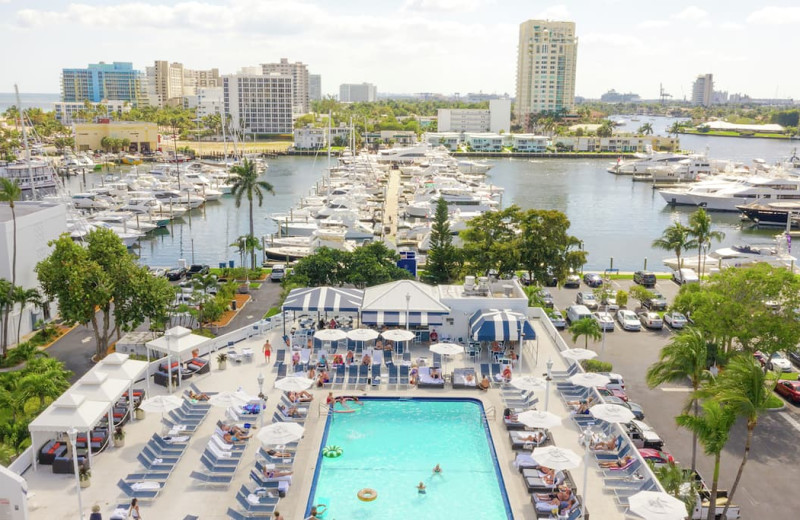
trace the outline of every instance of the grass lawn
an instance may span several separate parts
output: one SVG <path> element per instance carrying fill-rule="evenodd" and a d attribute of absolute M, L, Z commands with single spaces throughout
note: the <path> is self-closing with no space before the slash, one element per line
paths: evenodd
<path fill-rule="evenodd" d="M 293 144 L 289 141 L 267 141 L 259 142 L 255 142 L 237 143 L 236 149 L 245 153 L 270 151 L 271 152 L 284 152 Z M 212 153 L 219 154 L 224 153 L 226 148 L 225 144 L 221 142 L 212 142 L 178 141 L 177 148 L 189 148 L 195 151 L 195 153 L 202 154 Z M 227 143 L 227 150 L 228 154 L 232 154 L 234 150 L 232 143 Z"/>

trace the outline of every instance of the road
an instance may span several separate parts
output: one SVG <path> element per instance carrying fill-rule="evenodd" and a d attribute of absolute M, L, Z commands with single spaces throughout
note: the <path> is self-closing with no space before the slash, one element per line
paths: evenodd
<path fill-rule="evenodd" d="M 793 518 L 797 515 L 794 499 L 795 486 L 800 478 L 800 452 L 793 446 L 800 430 L 800 409 L 790 403 L 784 411 L 770 412 L 760 419 L 755 432 L 751 453 L 734 500 L 741 508 L 742 518 Z M 674 333 L 666 327 L 660 331 L 626 332 L 617 325 L 614 332 L 606 333 L 604 354 L 600 360 L 612 362 L 614 372 L 624 375 L 628 397 L 643 406 L 647 421 L 665 441 L 665 446 L 686 468 L 691 465 L 692 435 L 676 426 L 674 417 L 680 414 L 690 391 L 690 385 L 668 385 L 652 390 L 647 387 L 645 377 L 647 367 L 658 359 L 659 351 L 670 339 Z M 723 453 L 721 468 L 720 489 L 730 489 L 742 458 L 746 433 L 744 421 L 740 420 L 734 427 L 730 440 Z M 583 283 L 580 289 L 551 289 L 556 307 L 562 309 L 575 302 L 576 292 L 588 289 Z M 713 458 L 705 455 L 699 445 L 697 468 L 709 483 L 713 472 Z M 678 291 L 678 286 L 669 280 L 659 280 L 656 288 L 671 302 Z M 628 290 L 632 281 L 613 281 L 614 288 Z M 568 331 L 562 335 L 568 343 L 572 343 Z M 628 309 L 639 303 L 629 299 Z M 600 351 L 600 342 L 589 347 Z M 583 339 L 579 339 L 579 346 L 583 346 Z"/>

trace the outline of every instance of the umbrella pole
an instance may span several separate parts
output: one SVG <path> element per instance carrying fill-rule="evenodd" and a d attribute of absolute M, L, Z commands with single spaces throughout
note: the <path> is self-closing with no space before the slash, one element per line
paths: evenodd
<path fill-rule="evenodd" d="M 584 494 L 581 511 L 581 518 L 586 518 L 586 506 L 588 495 L 588 491 L 587 487 L 588 483 L 588 476 L 589 454 L 591 438 L 591 433 L 587 426 L 583 433 L 585 447 L 584 445 L 585 452 L 584 457 L 583 480 L 583 486 Z"/>
<path fill-rule="evenodd" d="M 133 384 L 132 381 L 129 385 L 128 396 L 128 403 L 129 419 L 131 420 L 135 420 L 133 410 Z"/>
<path fill-rule="evenodd" d="M 89 468 L 93 467 L 93 460 L 91 446 L 91 431 L 89 428 L 86 432 L 87 448 L 87 455 L 89 464 Z M 113 415 L 112 420 L 111 426 L 113 426 Z M 76 458 L 77 461 L 77 453 Z"/>

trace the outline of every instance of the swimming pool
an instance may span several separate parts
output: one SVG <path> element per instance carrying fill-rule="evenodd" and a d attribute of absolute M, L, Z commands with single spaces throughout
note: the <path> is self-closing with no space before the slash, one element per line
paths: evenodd
<path fill-rule="evenodd" d="M 438 519 L 459 518 L 514 519 L 512 514 L 480 401 L 469 399 L 400 399 L 375 397 L 362 399 L 363 405 L 349 404 L 356 412 L 329 414 L 307 506 L 307 515 L 312 505 L 323 503 L 328 505 L 324 520 L 364 519 L 399 520 L 430 518 Z M 332 445 L 343 447 L 343 454 L 337 458 L 322 457 L 322 447 Z M 357 494 L 362 488 L 373 488 L 377 493 L 377 499 L 367 503 L 358 499 Z M 418 493 L 417 486 L 422 481 L 426 487 L 426 494 Z M 442 474 L 434 474 L 432 470 L 437 463 L 442 467 Z"/>

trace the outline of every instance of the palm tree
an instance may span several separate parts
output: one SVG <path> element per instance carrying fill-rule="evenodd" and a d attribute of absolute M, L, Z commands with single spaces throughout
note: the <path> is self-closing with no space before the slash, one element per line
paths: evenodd
<path fill-rule="evenodd" d="M 675 251 L 679 270 L 682 266 L 682 260 L 681 256 L 682 252 L 694 247 L 696 244 L 691 238 L 691 229 L 676 221 L 662 232 L 662 236 L 652 242 L 652 247 L 668 251 Z"/>
<path fill-rule="evenodd" d="M 766 374 L 750 355 L 744 354 L 733 357 L 730 361 L 713 386 L 709 388 L 714 398 L 728 408 L 738 417 L 746 418 L 747 433 L 743 457 L 735 479 L 728 496 L 728 503 L 732 501 L 749 456 L 754 431 L 758 423 L 759 417 L 767 411 L 767 406 L 777 382 L 777 378 L 770 381 Z M 721 518 L 726 518 L 728 506 L 727 503 Z"/>
<path fill-rule="evenodd" d="M 687 508 L 687 514 L 691 514 L 696 504 L 696 497 L 699 490 L 698 485 L 693 475 L 683 470 L 676 462 L 671 462 L 656 468 L 652 461 L 648 461 L 648 464 L 667 493 L 684 502 Z"/>
<path fill-rule="evenodd" d="M 25 401 L 34 397 L 39 399 L 40 408 L 44 408 L 46 398 L 54 399 L 61 395 L 64 389 L 58 384 L 58 380 L 51 377 L 51 374 L 45 373 L 34 372 L 26 375 L 20 380 L 20 387 Z"/>
<path fill-rule="evenodd" d="M 644 124 L 638 128 L 637 133 L 645 135 L 649 135 L 653 134 L 654 131 L 651 122 L 650 124 L 649 122 Z"/>
<path fill-rule="evenodd" d="M 573 342 L 576 342 L 582 335 L 585 340 L 585 348 L 588 348 L 588 341 L 590 338 L 597 342 L 602 336 L 602 332 L 598 323 L 598 322 L 591 318 L 583 318 L 572 323 L 569 330 L 572 335 Z"/>
<path fill-rule="evenodd" d="M 13 298 L 14 302 L 20 305 L 20 312 L 18 320 L 17 335 L 16 343 L 19 343 L 20 339 L 21 326 L 24 310 L 27 305 L 31 304 L 36 308 L 40 308 L 43 304 L 41 295 L 37 289 L 33 288 L 27 290 L 19 286 L 14 288 Z"/>
<path fill-rule="evenodd" d="M 13 222 L 13 244 L 11 282 L 11 286 L 8 290 L 9 299 L 11 299 L 12 291 L 16 281 L 17 232 L 15 209 L 15 202 L 21 198 L 22 192 L 18 182 L 10 180 L 6 178 L 0 178 L 0 202 L 7 202 L 10 208 Z M 7 312 L 3 319 L 3 328 L 2 351 L 4 357 L 7 345 L 8 327 L 8 319 L 9 315 Z"/>
<path fill-rule="evenodd" d="M 716 505 L 719 480 L 721 453 L 728 441 L 730 430 L 736 418 L 734 413 L 715 400 L 707 400 L 702 405 L 703 413 L 697 416 L 684 414 L 676 418 L 677 424 L 692 431 L 699 439 L 702 444 L 707 455 L 713 455 L 715 460 L 711 493 L 709 504 Z M 707 520 L 715 520 L 716 506 L 709 506 Z"/>
<path fill-rule="evenodd" d="M 712 374 L 707 370 L 708 362 L 708 342 L 702 331 L 692 328 L 684 331 L 674 337 L 671 342 L 662 349 L 658 361 L 649 367 L 646 374 L 646 382 L 651 389 L 668 382 L 681 383 L 688 378 L 692 384 L 693 392 L 687 404 L 687 410 L 692 407 L 694 416 L 699 415 L 699 401 L 697 393 L 702 382 L 710 378 Z M 693 432 L 692 458 L 691 467 L 693 471 L 696 467 L 697 441 L 697 434 Z"/>
<path fill-rule="evenodd" d="M 16 422 L 18 417 L 24 413 L 24 402 L 21 398 L 20 386 L 19 384 L 22 378 L 22 372 L 18 371 L 13 371 L 1 375 L 0 384 L 0 409 L 10 411 L 12 422 Z"/>
<path fill-rule="evenodd" d="M 249 235 L 254 238 L 253 197 L 257 198 L 259 207 L 263 204 L 264 191 L 273 195 L 275 194 L 273 185 L 265 181 L 258 180 L 258 174 L 255 163 L 245 158 L 241 166 L 234 166 L 230 169 L 233 176 L 231 181 L 232 187 L 231 192 L 235 199 L 235 204 L 238 209 L 241 205 L 242 197 L 246 195 L 249 205 Z M 251 268 L 255 269 L 255 254 L 251 254 Z"/>
<path fill-rule="evenodd" d="M 724 232 L 711 230 L 712 222 L 710 217 L 704 208 L 700 208 L 689 216 L 689 222 L 691 234 L 694 238 L 694 244 L 698 249 L 698 273 L 701 277 L 705 268 L 701 263 L 702 251 L 710 246 L 712 240 L 721 241 L 725 236 Z"/>

